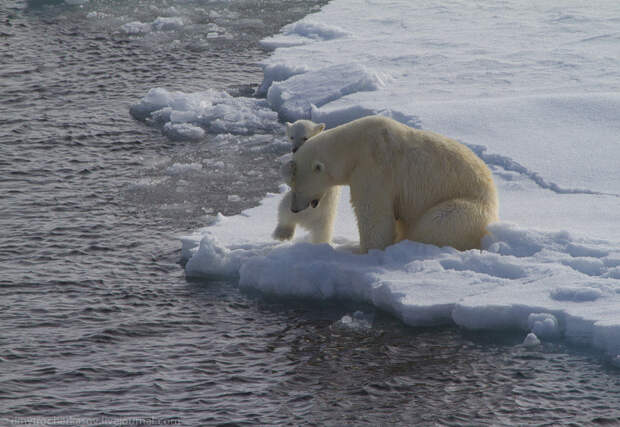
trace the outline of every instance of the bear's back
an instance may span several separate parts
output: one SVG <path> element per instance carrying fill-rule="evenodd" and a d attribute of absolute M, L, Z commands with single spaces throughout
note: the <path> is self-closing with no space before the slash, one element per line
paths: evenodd
<path fill-rule="evenodd" d="M 371 137 L 364 139 L 370 144 L 369 153 L 361 155 L 372 159 L 367 168 L 375 167 L 386 174 L 394 189 L 399 188 L 409 194 L 424 195 L 424 200 L 416 200 L 415 202 L 424 205 L 436 203 L 445 198 L 497 199 L 496 192 L 491 173 L 485 163 L 468 147 L 453 139 L 430 131 L 415 129 L 388 118 L 380 117 L 372 117 L 363 121 L 364 132 Z M 365 150 L 359 149 L 360 154 Z"/>

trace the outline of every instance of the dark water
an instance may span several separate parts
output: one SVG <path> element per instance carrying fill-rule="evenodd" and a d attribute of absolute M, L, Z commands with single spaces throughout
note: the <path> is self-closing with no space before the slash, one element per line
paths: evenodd
<path fill-rule="evenodd" d="M 532 351 L 518 345 L 523 337 L 517 334 L 468 334 L 452 328 L 413 329 L 370 307 L 343 301 L 315 302 L 279 299 L 240 292 L 235 283 L 186 281 L 181 264 L 179 236 L 204 225 L 218 210 L 230 215 L 254 204 L 279 184 L 273 153 L 244 151 L 244 137 L 228 145 L 214 144 L 212 134 L 200 142 L 168 141 L 159 130 L 133 120 L 127 110 L 155 86 L 188 92 L 214 88 L 248 96 L 263 78 L 258 62 L 266 55 L 256 42 L 317 7 L 323 1 L 139 1 L 91 0 L 82 7 L 47 1 L 29 2 L 12 0 L 0 3 L 0 425 L 138 425 L 143 424 L 228 425 L 561 425 L 620 424 L 620 374 L 593 354 L 553 342 Z M 189 24 L 176 30 L 134 35 L 118 30 L 130 21 L 151 22 L 157 17 L 181 14 Z M 210 161 L 226 166 L 180 177 L 166 172 L 172 164 Z M 375 315 L 372 329 L 338 328 L 337 320 L 358 310 Z M 214 21 L 228 36 L 209 40 L 205 35 Z"/>

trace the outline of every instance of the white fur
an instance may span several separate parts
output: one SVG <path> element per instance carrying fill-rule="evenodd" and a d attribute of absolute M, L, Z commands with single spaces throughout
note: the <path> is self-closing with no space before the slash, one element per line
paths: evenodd
<path fill-rule="evenodd" d="M 294 123 L 286 122 L 286 133 L 287 137 L 292 144 L 292 151 L 293 153 L 297 151 L 302 144 L 325 129 L 325 124 L 322 123 L 318 124 L 308 120 L 299 120 Z"/>
<path fill-rule="evenodd" d="M 335 185 L 350 185 L 351 202 L 357 218 L 362 252 L 372 249 L 382 249 L 402 239 L 408 239 L 443 246 L 451 246 L 461 250 L 479 248 L 488 224 L 498 220 L 498 204 L 496 188 L 489 169 L 471 150 L 456 141 L 434 133 L 411 128 L 386 117 L 374 116 L 360 119 L 321 133 L 299 148 L 293 157 L 291 209 L 302 213 Z"/>
<path fill-rule="evenodd" d="M 325 243 L 331 241 L 337 204 L 340 192 L 338 187 L 331 187 L 323 196 L 316 207 L 307 209 L 301 212 L 295 213 L 291 211 L 292 192 L 285 195 L 280 203 L 278 211 L 278 224 L 273 234 L 274 238 L 280 240 L 290 240 L 294 235 L 296 226 L 298 225 L 309 231 L 311 243 Z M 292 124 L 287 122 L 287 136 L 292 144 L 292 148 L 294 152 L 308 140 L 322 131 L 326 125 L 316 123 L 306 120 L 300 120 Z M 293 173 L 292 163 L 286 163 L 281 170 L 281 175 L 290 186 Z"/>

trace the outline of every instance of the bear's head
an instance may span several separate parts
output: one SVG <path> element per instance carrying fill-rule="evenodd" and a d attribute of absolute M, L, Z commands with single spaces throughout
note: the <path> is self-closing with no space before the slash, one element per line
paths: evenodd
<path fill-rule="evenodd" d="M 304 142 L 324 130 L 326 124 L 322 123 L 318 124 L 308 120 L 299 120 L 294 123 L 286 122 L 286 133 L 288 138 L 292 144 L 292 152 L 295 153 Z"/>
<path fill-rule="evenodd" d="M 299 212 L 309 207 L 316 208 L 327 190 L 334 185 L 333 180 L 329 173 L 326 159 L 322 158 L 320 150 L 316 149 L 318 144 L 310 143 L 302 146 L 295 154 L 288 167 L 290 172 L 292 192 L 291 211 L 295 213 Z"/>

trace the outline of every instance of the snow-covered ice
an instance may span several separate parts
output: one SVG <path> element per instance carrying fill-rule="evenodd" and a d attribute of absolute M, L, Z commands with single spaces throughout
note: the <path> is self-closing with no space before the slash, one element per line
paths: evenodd
<path fill-rule="evenodd" d="M 203 170 L 203 165 L 200 163 L 174 163 L 165 170 L 168 175 L 176 176 L 199 171 Z"/>
<path fill-rule="evenodd" d="M 301 235 L 293 244 L 272 242 L 269 237 L 276 224 L 276 212 L 281 195 L 269 194 L 259 206 L 232 217 L 219 216 L 214 224 L 183 239 L 183 256 L 187 259 L 186 272 L 188 276 L 238 279 L 242 287 L 257 289 L 267 293 L 307 298 L 349 298 L 371 303 L 394 314 L 410 325 L 429 325 L 455 323 L 469 329 L 520 329 L 534 332 L 542 339 L 564 337 L 574 342 L 594 345 L 612 354 L 620 354 L 620 280 L 617 273 L 620 262 L 620 247 L 612 242 L 574 236 L 566 231 L 540 231 L 524 228 L 505 222 L 493 225 L 492 236 L 484 242 L 485 250 L 464 252 L 405 241 L 381 251 L 371 251 L 363 256 L 353 253 L 358 238 L 353 215 L 348 205 L 348 190 L 344 188 L 337 217 L 335 245 L 311 245 Z M 600 266 L 597 271 L 575 268 L 573 261 L 585 259 Z M 588 257 L 572 256 L 586 252 Z"/>
<path fill-rule="evenodd" d="M 145 23 L 138 21 L 132 21 L 122 25 L 121 30 L 126 33 L 132 35 L 136 35 L 148 33 L 153 29 L 150 23 Z"/>
<path fill-rule="evenodd" d="M 501 222 L 493 225 L 481 251 L 461 252 L 407 241 L 363 255 L 355 254 L 358 236 L 346 189 L 342 192 L 333 245 L 310 245 L 301 234 L 290 244 L 271 240 L 281 194 L 267 194 L 261 205 L 231 217 L 218 216 L 214 224 L 182 239 L 187 276 L 236 278 L 241 286 L 269 293 L 304 298 L 347 298 L 373 304 L 412 325 L 456 324 L 467 329 L 522 329 L 526 346 L 550 339 L 564 339 L 605 351 L 613 362 L 620 359 L 620 113 L 619 46 L 618 27 L 620 11 L 613 2 L 600 2 L 596 8 L 578 1 L 520 2 L 464 2 L 333 0 L 317 13 L 284 28 L 282 33 L 263 42 L 275 49 L 264 65 L 265 78 L 260 90 L 267 98 L 245 108 L 248 119 L 257 114 L 268 122 L 269 113 L 288 119 L 306 118 L 334 126 L 368 114 L 384 114 L 404 123 L 450 135 L 471 147 L 491 167 L 499 189 Z M 136 111 L 153 121 L 186 122 L 203 127 L 220 97 L 225 110 L 240 102 L 217 93 L 195 98 L 160 91 L 149 95 Z M 164 97 L 166 102 L 149 102 Z"/>
<path fill-rule="evenodd" d="M 265 47 L 274 49 L 278 47 L 286 47 L 299 45 L 303 45 L 316 40 L 330 40 L 349 36 L 351 34 L 337 26 L 333 26 L 327 25 L 319 21 L 315 21 L 310 19 L 300 21 L 290 24 L 284 27 L 280 34 L 274 36 L 264 40 L 260 43 Z"/>
<path fill-rule="evenodd" d="M 267 93 L 267 99 L 271 107 L 280 113 L 281 118 L 290 121 L 312 117 L 312 109 L 322 106 L 349 94 L 362 91 L 374 91 L 381 87 L 383 83 L 378 75 L 355 63 L 336 65 L 323 70 L 313 71 L 293 76 L 282 82 L 273 82 Z M 312 91 L 308 92 L 308 87 L 312 87 Z"/>
<path fill-rule="evenodd" d="M 185 26 L 185 21 L 180 17 L 157 17 L 154 21 L 145 23 L 140 21 L 132 21 L 124 24 L 119 28 L 125 33 L 133 35 L 145 34 L 154 31 L 175 31 L 181 29 Z"/>
<path fill-rule="evenodd" d="M 537 346 L 541 344 L 541 342 L 534 332 L 530 332 L 526 337 L 523 342 L 523 345 L 527 347 L 533 347 Z"/>
<path fill-rule="evenodd" d="M 205 130 L 214 133 L 245 134 L 280 131 L 281 127 L 277 122 L 277 113 L 270 108 L 266 100 L 246 97 L 233 97 L 224 91 L 211 89 L 203 92 L 186 93 L 178 91 L 170 91 L 164 88 L 152 88 L 141 101 L 130 108 L 130 112 L 136 119 L 145 121 L 162 127 L 164 133 L 172 139 L 199 139 L 204 136 Z"/>
<path fill-rule="evenodd" d="M 172 31 L 180 29 L 184 26 L 184 20 L 179 17 L 159 17 L 154 20 L 152 24 L 152 28 L 157 31 Z"/>
<path fill-rule="evenodd" d="M 357 311 L 350 315 L 345 315 L 339 320 L 333 324 L 333 327 L 337 329 L 344 329 L 349 330 L 360 331 L 371 330 L 374 317 L 373 313 L 367 314 L 361 311 Z"/>

